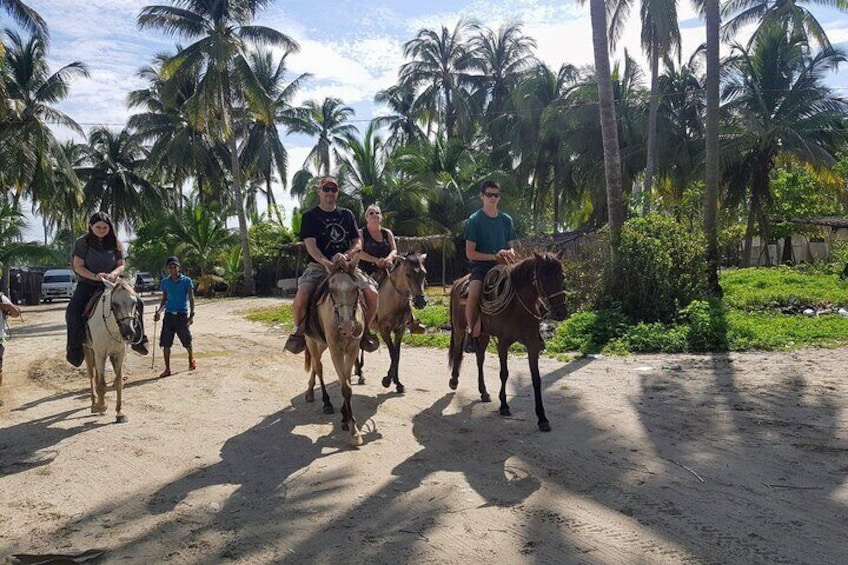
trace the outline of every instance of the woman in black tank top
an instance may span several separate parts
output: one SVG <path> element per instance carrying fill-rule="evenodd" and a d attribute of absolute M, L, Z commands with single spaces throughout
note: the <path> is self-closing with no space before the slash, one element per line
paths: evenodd
<path fill-rule="evenodd" d="M 396 241 L 392 232 L 381 225 L 383 216 L 379 206 L 372 204 L 365 211 L 366 226 L 361 229 L 362 244 L 359 266 L 362 270 L 381 282 L 397 253 Z M 410 333 L 420 334 L 425 333 L 425 328 L 412 313 L 407 324 Z"/>
<path fill-rule="evenodd" d="M 391 263 L 397 252 L 394 236 L 390 230 L 382 227 L 382 214 L 378 205 L 371 205 L 366 210 L 365 216 L 366 224 L 361 230 L 362 244 L 359 267 L 365 272 L 372 276 L 380 269 L 386 269 Z"/>

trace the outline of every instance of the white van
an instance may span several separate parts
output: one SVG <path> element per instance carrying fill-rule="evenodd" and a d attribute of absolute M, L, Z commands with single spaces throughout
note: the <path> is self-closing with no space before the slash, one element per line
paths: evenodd
<path fill-rule="evenodd" d="M 42 300 L 49 303 L 56 298 L 70 299 L 76 287 L 76 278 L 72 270 L 68 269 L 48 269 L 44 274 L 42 281 Z"/>

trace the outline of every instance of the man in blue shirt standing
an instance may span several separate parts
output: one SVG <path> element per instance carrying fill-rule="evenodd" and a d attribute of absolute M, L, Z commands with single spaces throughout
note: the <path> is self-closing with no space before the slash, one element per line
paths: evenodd
<path fill-rule="evenodd" d="M 160 281 L 162 296 L 159 306 L 154 315 L 154 321 L 160 320 L 160 311 L 165 310 L 165 316 L 160 337 L 160 345 L 163 349 L 165 364 L 165 369 L 159 377 L 166 377 L 171 375 L 170 364 L 170 356 L 175 334 L 179 337 L 181 344 L 187 350 L 190 370 L 196 370 L 196 362 L 193 356 L 192 337 L 189 327 L 193 323 L 195 311 L 195 304 L 192 279 L 180 272 L 181 265 L 177 257 L 171 256 L 166 259 L 166 267 L 170 275 Z"/>
<path fill-rule="evenodd" d="M 513 220 L 509 215 L 498 210 L 501 194 L 499 185 L 493 179 L 481 182 L 480 193 L 482 208 L 468 218 L 465 231 L 466 247 L 466 255 L 470 263 L 470 278 L 466 308 L 467 331 L 464 341 L 464 352 L 469 353 L 476 353 L 476 338 L 480 336 L 481 329 L 478 324 L 479 316 L 479 305 L 485 274 L 499 263 L 508 264 L 515 260 L 513 248 L 516 237 Z"/>

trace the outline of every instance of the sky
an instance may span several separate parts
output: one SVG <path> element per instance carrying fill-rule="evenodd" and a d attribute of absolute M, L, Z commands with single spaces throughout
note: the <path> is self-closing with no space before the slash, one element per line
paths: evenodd
<path fill-rule="evenodd" d="M 537 41 L 536 56 L 555 70 L 564 62 L 579 66 L 592 64 L 593 60 L 588 4 L 581 6 L 574 1 L 550 0 L 421 0 L 293 1 L 278 0 L 258 16 L 256 23 L 278 29 L 299 43 L 300 53 L 288 57 L 289 80 L 305 72 L 312 75 L 300 92 L 298 102 L 337 97 L 356 111 L 353 121 L 363 133 L 370 119 L 381 112 L 372 102 L 375 93 L 396 83 L 398 69 L 404 61 L 401 47 L 422 29 L 439 29 L 443 25 L 452 29 L 461 18 L 472 18 L 493 30 L 515 19 L 523 24 L 524 33 Z M 161 31 L 139 30 L 135 22 L 142 8 L 155 3 L 168 4 L 169 0 L 28 0 L 28 4 L 45 18 L 51 33 L 50 61 L 53 70 L 77 60 L 89 66 L 90 78 L 73 80 L 68 98 L 57 106 L 80 124 L 85 131 L 102 124 L 119 131 L 131 113 L 126 104 L 128 92 L 147 86 L 136 76 L 139 69 L 151 63 L 155 54 L 173 52 L 177 43 L 187 44 L 187 40 L 165 36 Z M 684 61 L 704 39 L 704 28 L 689 2 L 680 2 L 679 11 Z M 624 48 L 648 70 L 639 44 L 638 2 L 613 58 L 622 60 Z M 814 11 L 835 44 L 848 42 L 848 15 L 829 10 Z M 301 136 L 283 138 L 288 151 L 290 174 L 299 169 L 311 146 L 310 140 Z M 289 216 L 293 202 L 279 184 L 275 194 Z M 848 94 L 848 70 L 844 69 L 830 81 Z M 32 221 L 30 234 L 40 237 L 38 221 Z M 70 132 L 57 131 L 58 137 L 70 137 Z M 10 23 L 0 17 L 4 28 Z"/>

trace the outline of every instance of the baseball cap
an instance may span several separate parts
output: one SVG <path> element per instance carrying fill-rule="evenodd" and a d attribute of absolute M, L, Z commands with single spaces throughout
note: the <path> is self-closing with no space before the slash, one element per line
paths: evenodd
<path fill-rule="evenodd" d="M 166 266 L 169 265 L 173 264 L 180 265 L 180 263 L 179 259 L 175 256 L 171 256 L 166 259 Z"/>

